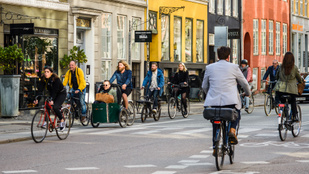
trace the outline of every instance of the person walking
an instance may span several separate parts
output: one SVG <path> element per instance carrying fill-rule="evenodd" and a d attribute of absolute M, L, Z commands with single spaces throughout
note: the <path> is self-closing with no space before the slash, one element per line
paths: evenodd
<path fill-rule="evenodd" d="M 248 64 L 248 61 L 245 59 L 244 58 L 241 62 L 240 70 L 241 70 L 244 76 L 248 82 L 251 88 L 251 82 L 253 81 L 252 77 L 252 73 L 251 69 Z M 249 97 L 247 96 L 245 96 L 245 103 L 246 101 L 245 107 L 245 111 L 248 112 L 249 104 Z"/>

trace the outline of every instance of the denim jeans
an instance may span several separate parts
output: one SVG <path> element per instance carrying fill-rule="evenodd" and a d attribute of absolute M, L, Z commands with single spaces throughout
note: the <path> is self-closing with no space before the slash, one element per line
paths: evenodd
<path fill-rule="evenodd" d="M 83 90 L 82 93 L 81 93 L 75 94 L 75 92 L 72 87 L 70 91 L 71 93 L 71 97 L 75 97 L 77 96 L 80 98 L 80 103 L 82 114 L 82 116 L 86 116 L 87 109 L 86 105 L 85 100 L 86 89 Z M 79 96 L 77 95 L 79 94 L 80 94 Z"/>
<path fill-rule="evenodd" d="M 158 96 L 159 90 L 156 90 L 150 91 L 150 88 L 148 93 L 150 93 L 148 95 L 150 100 L 153 95 L 154 100 L 153 109 L 157 109 L 158 105 Z"/>

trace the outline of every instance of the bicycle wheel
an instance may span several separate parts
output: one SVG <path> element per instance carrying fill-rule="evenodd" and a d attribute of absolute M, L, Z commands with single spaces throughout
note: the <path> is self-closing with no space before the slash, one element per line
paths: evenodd
<path fill-rule="evenodd" d="M 298 113 L 294 119 L 298 121 L 294 121 L 292 127 L 292 134 L 295 138 L 296 137 L 300 134 L 301 129 L 302 117 L 301 109 L 299 105 L 297 105 L 297 109 Z"/>
<path fill-rule="evenodd" d="M 74 109 L 72 107 L 74 106 L 71 106 L 70 110 L 71 114 L 71 122 L 70 126 L 72 127 L 73 126 L 76 113 Z"/>
<path fill-rule="evenodd" d="M 88 126 L 90 121 L 90 112 L 92 111 L 90 111 L 88 103 L 86 103 L 86 109 L 87 107 L 86 114 L 85 121 L 82 120 L 82 116 L 80 116 L 80 121 L 83 126 Z"/>
<path fill-rule="evenodd" d="M 160 119 L 161 113 L 161 104 L 158 104 L 158 106 L 157 113 L 152 115 L 154 116 L 153 117 L 155 121 L 158 121 Z"/>
<path fill-rule="evenodd" d="M 222 124 L 219 129 L 219 132 L 216 143 L 215 144 L 215 157 L 216 167 L 218 171 L 222 169 L 224 161 L 224 135 L 223 137 L 224 133 L 224 130 Z"/>
<path fill-rule="evenodd" d="M 279 112 L 279 108 L 280 109 L 278 105 L 279 104 L 275 104 L 275 111 L 278 116 Z"/>
<path fill-rule="evenodd" d="M 48 123 L 49 121 L 43 110 L 38 110 L 35 114 L 32 120 L 31 127 L 31 135 L 33 140 L 37 143 L 41 143 L 45 138 L 46 137 L 49 123 Z M 44 125 L 43 127 L 44 123 L 46 123 L 45 126 Z"/>
<path fill-rule="evenodd" d="M 72 117 L 71 116 L 71 112 L 68 110 L 70 109 L 64 108 L 62 111 L 63 118 L 66 124 L 65 123 L 65 128 L 62 130 L 60 130 L 60 127 L 56 128 L 55 130 L 57 135 L 60 140 L 63 140 L 67 138 L 69 134 L 71 126 L 71 121 Z M 59 120 L 60 123 L 60 121 L 58 117 L 57 116 L 57 124 Z"/>
<path fill-rule="evenodd" d="M 98 127 L 100 123 L 99 122 L 95 123 L 93 121 L 93 116 L 92 111 L 90 115 L 91 124 L 93 128 L 97 128 Z"/>
<path fill-rule="evenodd" d="M 249 98 L 249 107 L 247 113 L 250 114 L 253 112 L 254 108 L 254 99 L 252 94 Z"/>
<path fill-rule="evenodd" d="M 265 94 L 264 107 L 264 109 L 266 116 L 269 116 L 271 112 L 272 106 L 272 100 L 270 95 L 269 94 Z"/>
<path fill-rule="evenodd" d="M 135 107 L 133 102 L 131 101 L 129 101 L 128 110 L 128 121 L 127 126 L 130 126 L 134 124 L 135 118 L 135 108 L 134 110 Z"/>
<path fill-rule="evenodd" d="M 170 118 L 170 119 L 174 119 L 176 115 L 176 111 L 177 107 L 176 105 L 176 101 L 174 97 L 171 97 L 168 102 L 168 114 Z"/>
<path fill-rule="evenodd" d="M 119 121 L 118 121 L 120 126 L 123 128 L 125 128 L 127 126 L 128 122 L 128 114 L 125 108 L 121 108 L 119 115 Z"/>
<path fill-rule="evenodd" d="M 190 102 L 188 98 L 186 98 L 187 109 L 187 113 L 185 115 L 185 110 L 183 105 L 181 105 L 182 109 L 182 114 L 184 118 L 187 118 L 189 116 L 190 110 Z"/>
<path fill-rule="evenodd" d="M 146 105 L 144 105 L 141 112 L 141 121 L 144 122 L 146 121 L 146 119 L 149 115 L 151 111 L 150 110 Z"/>
<path fill-rule="evenodd" d="M 284 108 L 282 113 L 281 116 L 280 122 L 278 126 L 279 132 L 279 136 L 281 140 L 281 141 L 285 141 L 285 140 L 287 136 L 287 132 L 288 130 L 286 126 L 285 125 L 286 121 L 287 122 L 288 117 L 285 112 L 285 108 Z"/>

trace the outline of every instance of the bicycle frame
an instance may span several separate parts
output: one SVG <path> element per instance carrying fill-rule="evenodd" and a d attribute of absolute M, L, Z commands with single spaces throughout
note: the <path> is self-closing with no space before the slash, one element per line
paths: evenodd
<path fill-rule="evenodd" d="M 50 129 L 50 125 L 47 125 L 49 129 L 49 130 L 51 133 L 53 129 L 56 128 L 56 123 L 57 125 L 56 119 L 57 121 L 56 117 L 57 117 L 53 109 L 52 110 L 52 106 L 49 104 L 48 100 L 45 100 L 44 107 L 44 114 L 45 112 L 44 117 L 45 120 L 47 118 L 45 118 L 47 114 L 49 120 L 52 125 L 52 129 Z M 50 114 L 49 114 L 47 106 L 48 107 L 49 107 L 51 112 L 55 115 L 54 121 L 52 121 L 51 117 L 50 119 Z M 43 122 L 42 122 L 43 124 L 45 123 Z"/>
<path fill-rule="evenodd" d="M 220 127 L 223 126 L 224 133 L 223 131 L 224 140 L 223 145 L 224 143 L 224 148 L 226 151 L 228 143 L 228 137 L 229 139 L 228 134 L 229 133 L 231 126 L 231 122 L 229 122 L 222 120 L 215 120 L 214 119 L 213 124 L 221 125 L 217 128 L 215 136 L 215 142 L 221 141 L 220 140 Z"/>

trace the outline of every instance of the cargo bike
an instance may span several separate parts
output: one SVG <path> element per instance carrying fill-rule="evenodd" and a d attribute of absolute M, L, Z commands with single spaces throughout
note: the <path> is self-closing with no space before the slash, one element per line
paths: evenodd
<path fill-rule="evenodd" d="M 100 124 L 101 123 L 119 123 L 119 124 L 123 129 L 124 127 L 133 125 L 133 124 L 135 120 L 135 114 L 134 105 L 132 101 L 129 101 L 129 105 L 128 109 L 125 108 L 122 103 L 122 99 L 121 95 L 122 95 L 120 86 L 116 84 L 112 84 L 111 86 L 112 90 L 116 90 L 117 97 L 116 95 L 115 99 L 116 103 L 96 103 L 92 104 L 91 121 L 91 125 L 95 128 L 97 128 Z"/>

